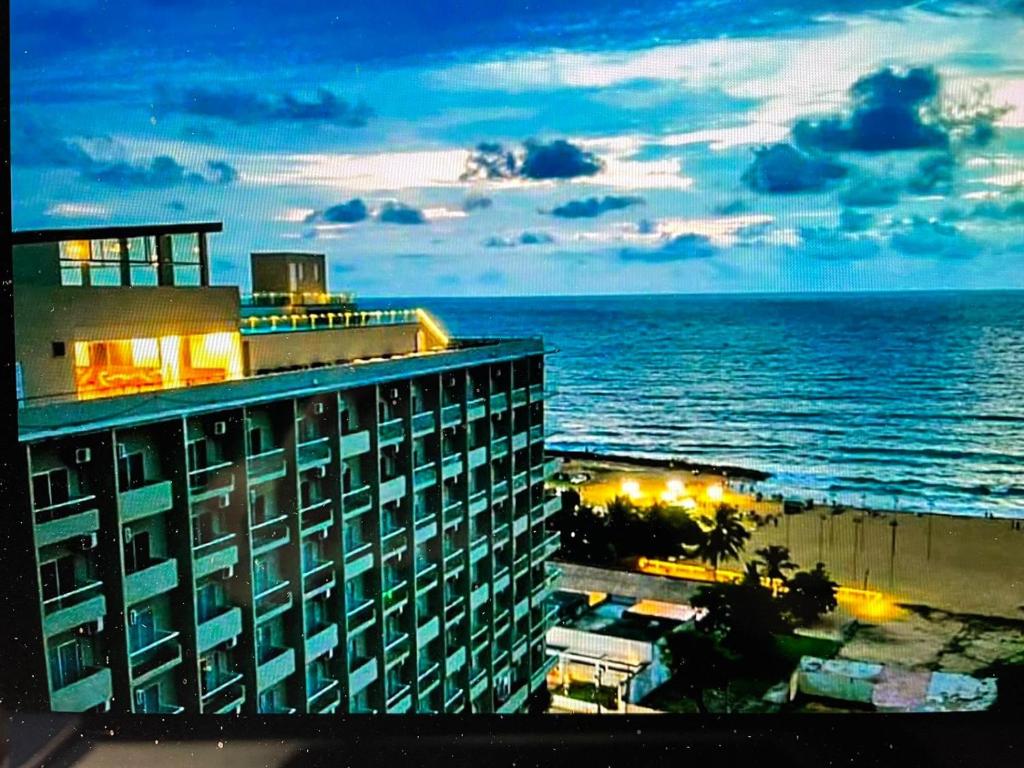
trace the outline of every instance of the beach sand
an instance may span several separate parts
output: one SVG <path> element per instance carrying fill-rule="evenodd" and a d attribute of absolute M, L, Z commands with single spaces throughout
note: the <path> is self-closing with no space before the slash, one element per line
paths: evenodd
<path fill-rule="evenodd" d="M 586 504 L 601 504 L 622 493 L 624 480 L 642 505 L 658 499 L 672 478 L 685 483 L 684 497 L 694 498 L 697 508 L 680 514 L 708 514 L 716 504 L 714 486 L 721 486 L 722 500 L 745 512 L 752 511 L 768 519 L 754 530 L 743 557 L 753 559 L 756 549 L 773 543 L 790 547 L 792 559 L 806 569 L 822 560 L 836 581 L 845 586 L 879 590 L 899 603 L 926 606 L 950 612 L 1024 620 L 1024 521 L 1017 531 L 1012 520 L 960 517 L 941 514 L 922 515 L 896 512 L 870 512 L 847 508 L 840 515 L 824 504 L 797 514 L 782 514 L 782 503 L 770 500 L 755 501 L 756 481 L 731 474 L 728 479 L 717 473 L 634 465 L 623 461 L 575 459 L 562 462 L 566 477 L 585 472 L 590 478 L 575 486 Z"/>

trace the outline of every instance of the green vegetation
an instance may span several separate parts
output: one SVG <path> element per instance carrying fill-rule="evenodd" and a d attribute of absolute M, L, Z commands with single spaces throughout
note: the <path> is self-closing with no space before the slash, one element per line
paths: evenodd
<path fill-rule="evenodd" d="M 701 560 L 710 563 L 716 571 L 719 563 L 722 559 L 738 559 L 747 541 L 750 537 L 750 533 L 743 524 L 737 509 L 727 504 L 718 504 L 713 517 L 701 517 L 704 534 L 699 544 L 698 553 Z"/>
<path fill-rule="evenodd" d="M 595 703 L 606 709 L 616 709 L 618 694 L 617 689 L 605 686 L 598 686 L 592 683 L 577 682 L 573 681 L 569 683 L 566 694 L 571 698 L 590 703 Z"/>

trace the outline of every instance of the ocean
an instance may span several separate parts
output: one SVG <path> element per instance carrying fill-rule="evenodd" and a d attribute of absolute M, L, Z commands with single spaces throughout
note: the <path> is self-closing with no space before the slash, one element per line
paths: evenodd
<path fill-rule="evenodd" d="M 760 487 L 768 492 L 909 511 L 1024 517 L 1024 292 L 941 292 L 931 293 L 799 295 L 680 295 L 459 299 L 424 299 L 414 302 L 434 312 L 455 336 L 542 336 L 554 352 L 548 359 L 548 442 L 550 447 L 643 457 L 672 457 L 751 468 L 772 474 Z"/>

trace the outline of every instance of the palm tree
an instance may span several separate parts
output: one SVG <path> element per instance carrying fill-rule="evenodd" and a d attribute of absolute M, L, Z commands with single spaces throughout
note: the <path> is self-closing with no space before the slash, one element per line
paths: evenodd
<path fill-rule="evenodd" d="M 787 547 L 778 545 L 770 545 L 755 551 L 760 559 L 754 561 L 757 567 L 763 568 L 763 573 L 771 582 L 773 595 L 777 594 L 779 585 L 785 583 L 787 579 L 786 572 L 797 569 L 798 565 L 790 559 L 790 552 Z"/>
<path fill-rule="evenodd" d="M 705 516 L 701 518 L 701 523 L 707 532 L 699 550 L 701 561 L 710 562 L 716 574 L 719 561 L 726 559 L 737 559 L 750 535 L 749 531 L 743 526 L 738 510 L 729 504 L 718 504 L 713 518 Z"/>
<path fill-rule="evenodd" d="M 810 624 L 817 620 L 822 614 L 834 611 L 837 607 L 836 592 L 839 585 L 832 580 L 823 563 L 818 562 L 813 570 L 800 572 L 791 577 L 784 601 L 788 613 L 800 624 Z"/>

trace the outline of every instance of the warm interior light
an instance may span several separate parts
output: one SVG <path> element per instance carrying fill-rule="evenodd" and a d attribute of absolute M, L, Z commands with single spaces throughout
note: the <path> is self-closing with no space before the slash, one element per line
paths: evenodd
<path fill-rule="evenodd" d="M 74 240 L 72 241 L 66 241 L 62 243 L 63 258 L 68 259 L 85 261 L 90 259 L 90 242 L 86 240 Z"/>
<path fill-rule="evenodd" d="M 131 339 L 132 361 L 136 367 L 159 368 L 161 363 L 159 347 L 157 339 L 153 338 Z"/>

